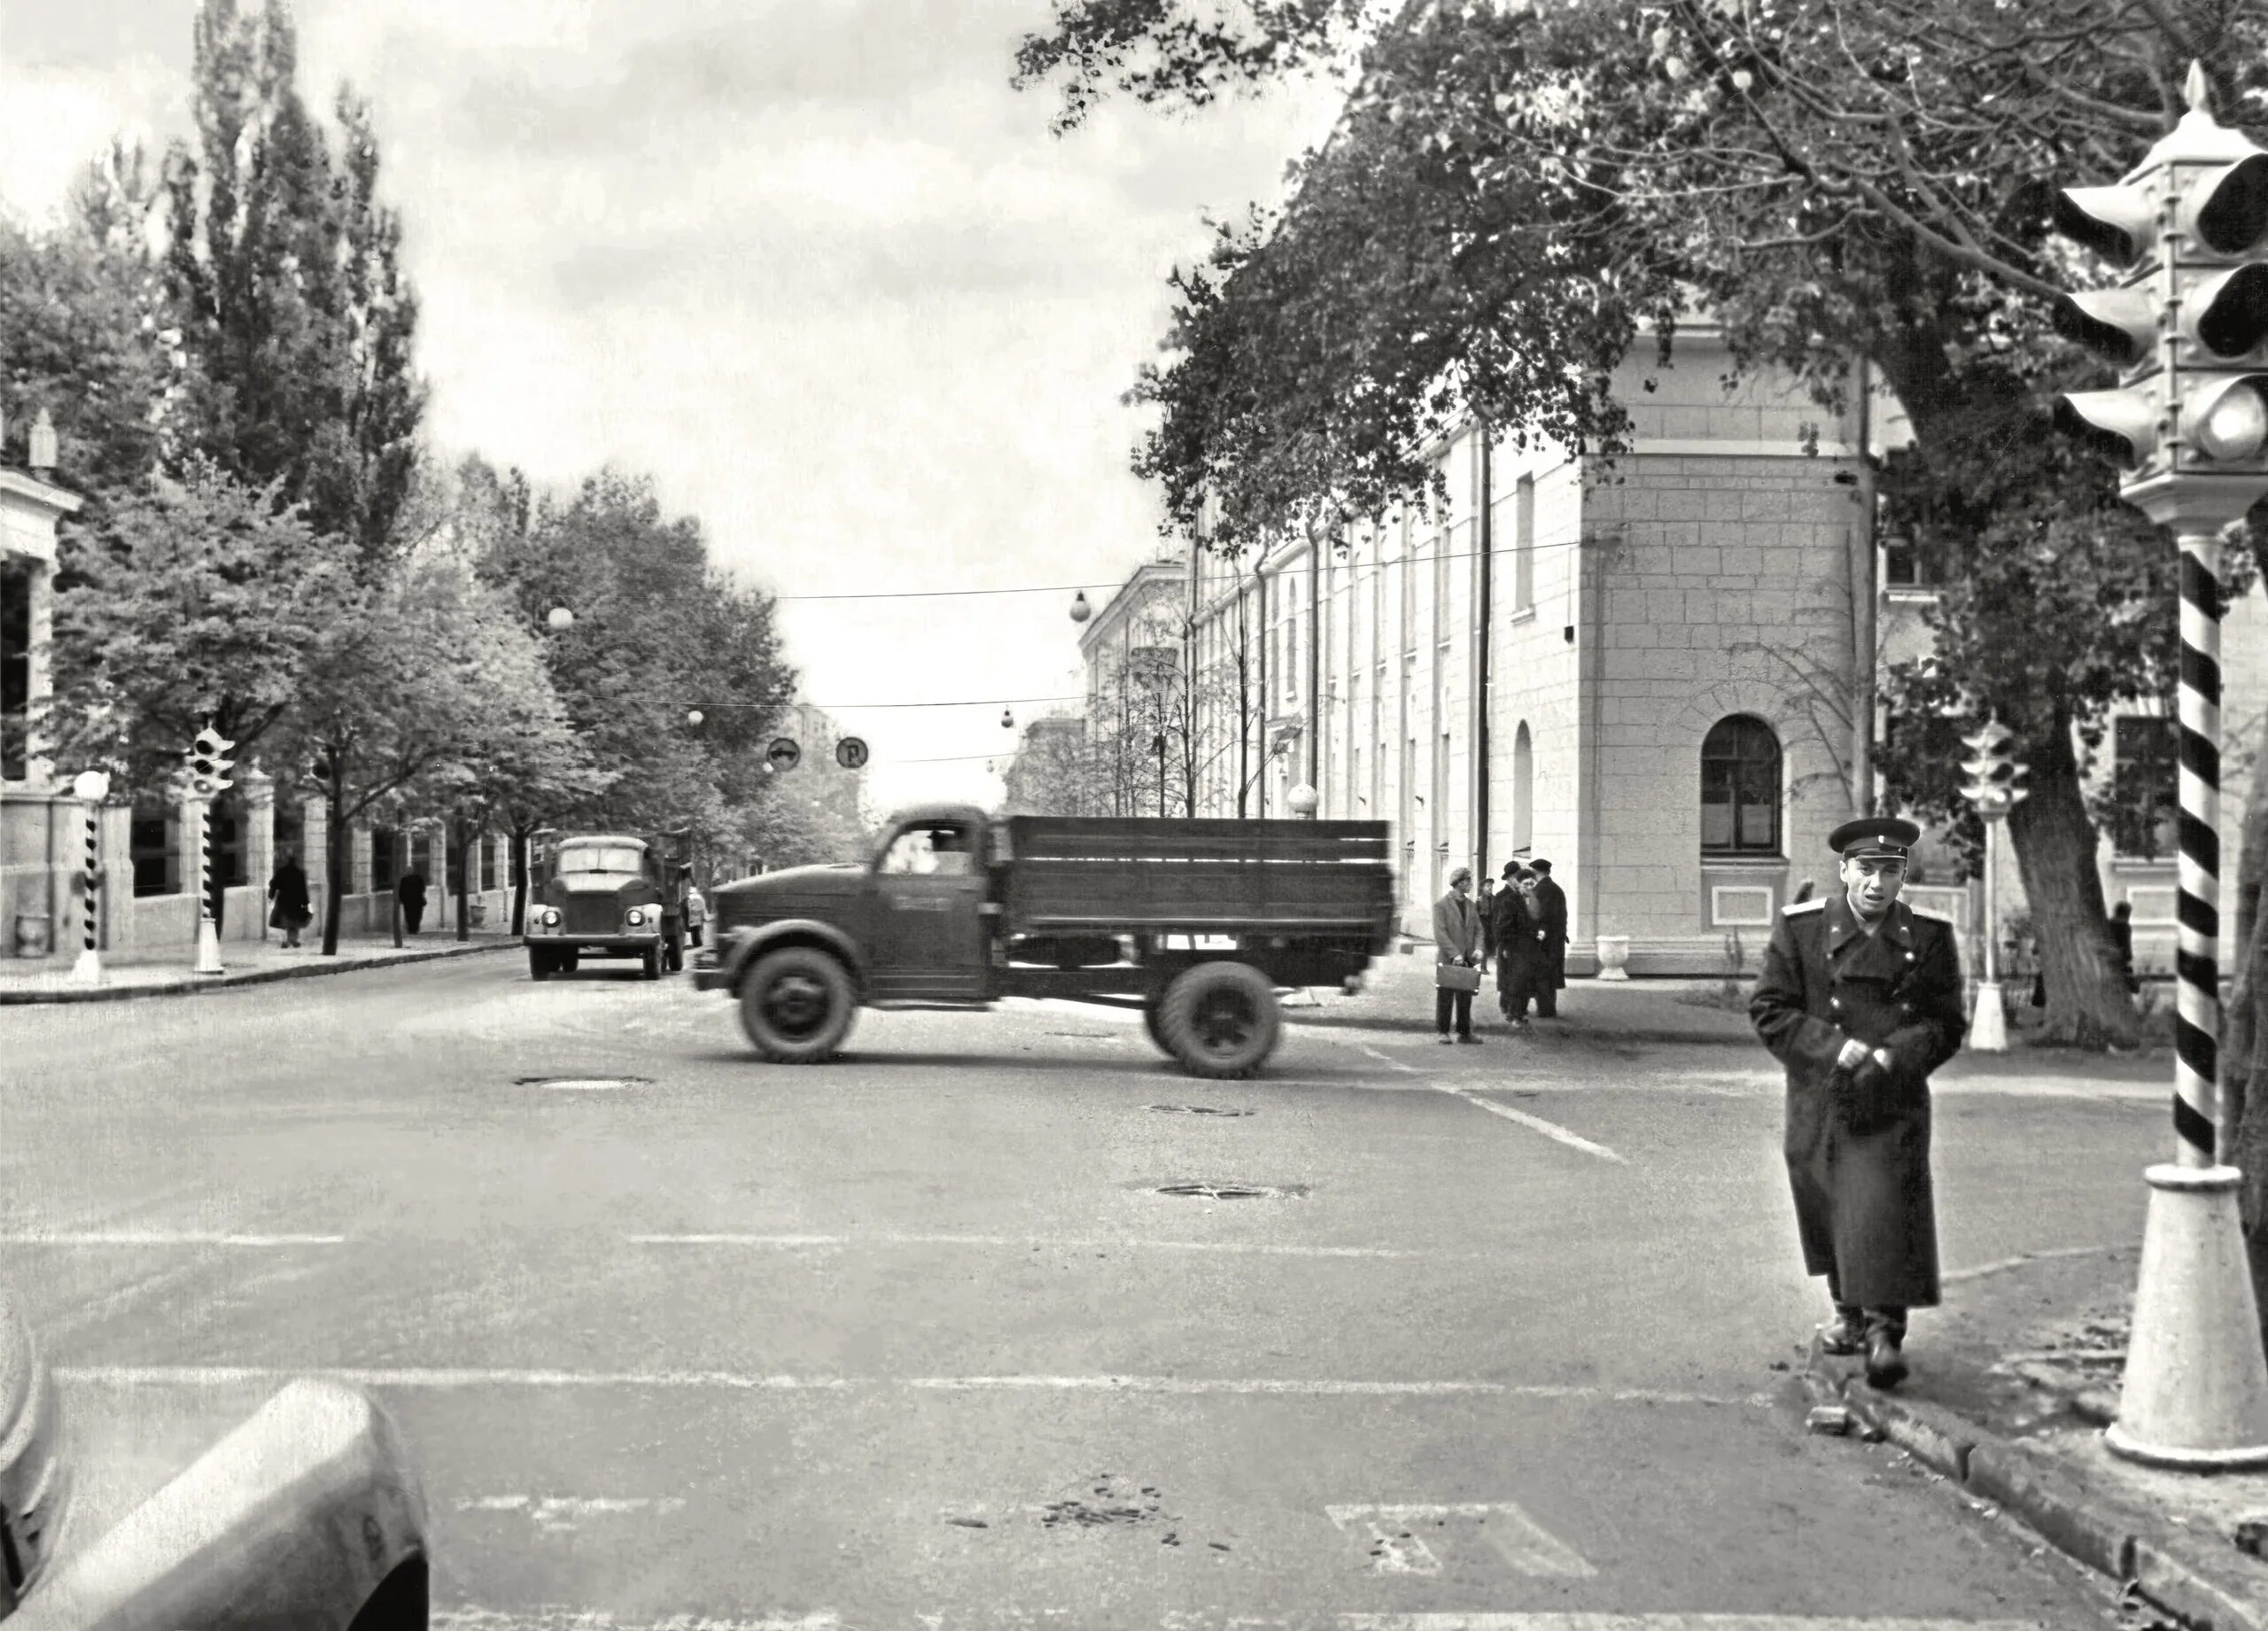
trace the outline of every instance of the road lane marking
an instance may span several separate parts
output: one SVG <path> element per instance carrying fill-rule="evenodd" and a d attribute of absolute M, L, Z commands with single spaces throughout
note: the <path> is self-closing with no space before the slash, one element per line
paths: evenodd
<path fill-rule="evenodd" d="M 2139 1249 L 2139 1242 L 2129 1242 L 2112 1245 L 2052 1248 L 2026 1253 L 1965 1269 L 1946 1271 L 1941 1276 L 1941 1283 L 1947 1284 L 1968 1282 L 2018 1268 L 2045 1262 L 2112 1254 Z"/>
<path fill-rule="evenodd" d="M 1460 1099 L 1494 1115 L 1516 1122 L 1559 1143 L 1616 1164 L 1629 1164 L 1626 1157 L 1606 1146 L 1585 1138 L 1543 1118 L 1478 1096 L 1478 1091 L 1434 1082 L 1435 1090 Z"/>
<path fill-rule="evenodd" d="M 496 1368 L 97 1364 L 54 1366 L 52 1373 L 60 1383 L 91 1386 L 206 1388 L 283 1383 L 302 1376 L 376 1388 L 439 1391 L 490 1387 L 807 1392 L 890 1389 L 949 1393 L 1051 1391 L 1186 1396 L 1380 1397 L 1486 1397 L 1719 1407 L 1768 1403 L 1768 1394 L 1736 1397 L 1677 1391 L 1572 1384 L 1527 1384 L 1472 1379 L 1361 1379 L 1271 1378 L 1199 1378 L 1133 1375 L 983 1375 L 891 1378 L 763 1375 L 720 1371 L 572 1371 Z"/>
<path fill-rule="evenodd" d="M 1363 1052 L 1399 1072 L 1414 1075 L 1423 1074 L 1418 1068 L 1394 1059 L 1373 1045 L 1367 1044 L 1357 1044 L 1358 1048 Z"/>
<path fill-rule="evenodd" d="M 145 1230 L 71 1231 L 33 1230 L 0 1232 L 0 1246 L 36 1247 L 210 1247 L 258 1248 L 345 1245 L 346 1237 L 334 1234 L 271 1234 Z"/>
<path fill-rule="evenodd" d="M 840 1631 L 842 1618 L 832 1611 L 750 1617 L 672 1615 L 662 1619 L 619 1619 L 609 1611 L 548 1606 L 524 1610 L 501 1611 L 478 1607 L 436 1608 L 427 1621 L 432 1631 Z"/>
<path fill-rule="evenodd" d="M 687 1503 L 682 1497 L 614 1497 L 534 1496 L 524 1494 L 486 1496 L 460 1500 L 455 1505 L 459 1511 L 525 1514 L 538 1528 L 555 1533 L 571 1532 L 588 1518 L 633 1514 L 663 1516 L 680 1511 Z"/>
<path fill-rule="evenodd" d="M 1439 1573 L 1440 1560 L 1411 1526 L 1429 1525 L 1449 1534 L 1467 1534 L 1486 1540 L 1512 1568 L 1533 1578 L 1591 1578 L 1597 1573 L 1576 1550 L 1541 1526 L 1515 1503 L 1435 1504 L 1400 1503 L 1330 1506 L 1324 1511 L 1343 1533 L 1351 1523 L 1362 1523 L 1372 1537 L 1373 1573 Z"/>
<path fill-rule="evenodd" d="M 1439 1254 L 1402 1248 L 1237 1241 L 1218 1241 L 934 1233 L 880 1233 L 855 1235 L 711 1232 L 707 1233 L 639 1233 L 625 1238 L 633 1244 L 700 1247 L 739 1247 L 766 1249 L 834 1248 L 868 1246 L 944 1246 L 1084 1250 L 1145 1249 L 1324 1258 L 1402 1259 L 1433 1256 Z"/>
<path fill-rule="evenodd" d="M 1340 1614 L 1335 1619 L 1341 1631 L 2041 1631 L 2038 1619 L 1977 1621 L 1937 1618 L 1810 1617 L 1767 1614 L 1655 1612 L 1636 1614 L 1533 1612 L 1469 1613 L 1450 1612 L 1398 1614 Z"/>

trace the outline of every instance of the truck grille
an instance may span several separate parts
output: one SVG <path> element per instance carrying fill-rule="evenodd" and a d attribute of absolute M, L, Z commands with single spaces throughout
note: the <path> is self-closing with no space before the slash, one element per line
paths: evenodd
<path fill-rule="evenodd" d="M 563 910 L 563 927 L 566 933 L 572 935 L 613 935 L 621 932 L 621 907 L 613 897 L 569 897 Z"/>

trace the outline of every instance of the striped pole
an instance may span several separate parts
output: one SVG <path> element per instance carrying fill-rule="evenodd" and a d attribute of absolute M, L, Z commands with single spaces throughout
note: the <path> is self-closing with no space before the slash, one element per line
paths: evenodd
<path fill-rule="evenodd" d="M 85 812 L 85 844 L 82 896 L 83 924 L 82 950 L 74 967 L 74 979 L 83 983 L 100 983 L 103 975 L 99 948 L 100 827 L 100 803 L 89 800 Z"/>
<path fill-rule="evenodd" d="M 2216 1165 L 2218 1106 L 2219 765 L 2221 734 L 2219 586 L 2221 548 L 2218 533 L 2186 533 L 2179 538 L 2179 931 L 2174 1118 L 2177 1165 L 2204 1169 Z"/>
<path fill-rule="evenodd" d="M 192 972 L 198 975 L 218 975 L 226 972 L 220 955 L 216 925 L 213 915 L 211 862 L 211 796 L 196 799 L 198 891 L 198 928 L 196 961 Z"/>

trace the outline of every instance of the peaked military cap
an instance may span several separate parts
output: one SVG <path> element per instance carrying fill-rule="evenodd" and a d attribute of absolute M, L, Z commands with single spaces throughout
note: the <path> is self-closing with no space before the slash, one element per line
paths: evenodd
<path fill-rule="evenodd" d="M 1840 825 L 1828 835 L 1828 845 L 1845 858 L 1907 858 L 1922 835 L 1917 825 L 1902 818 L 1877 816 L 1860 818 Z"/>

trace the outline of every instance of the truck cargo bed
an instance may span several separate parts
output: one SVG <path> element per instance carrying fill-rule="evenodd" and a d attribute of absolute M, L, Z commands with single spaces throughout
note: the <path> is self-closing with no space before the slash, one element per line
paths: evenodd
<path fill-rule="evenodd" d="M 1390 934 L 1395 905 L 1387 826 L 1382 822 L 1011 817 L 1006 912 L 1010 934 L 1115 933 L 1332 936 L 1382 946 Z"/>

